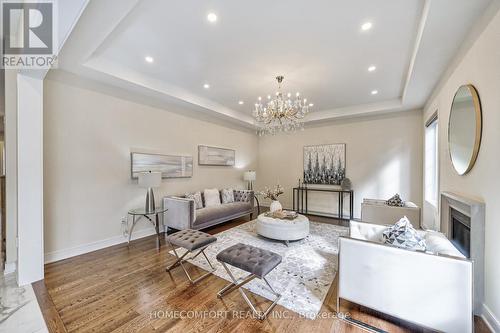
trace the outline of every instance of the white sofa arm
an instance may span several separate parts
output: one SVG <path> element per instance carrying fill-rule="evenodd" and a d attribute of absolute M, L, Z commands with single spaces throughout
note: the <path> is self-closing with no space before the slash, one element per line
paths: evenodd
<path fill-rule="evenodd" d="M 179 230 L 189 229 L 192 225 L 196 218 L 195 204 L 193 199 L 182 198 L 180 197 L 171 196 L 163 198 L 163 202 L 164 208 L 168 209 L 164 215 L 164 222 L 168 227 L 173 228 Z"/>
<path fill-rule="evenodd" d="M 469 260 L 408 250 L 364 240 L 340 237 L 339 244 L 338 297 L 422 326 L 444 332 L 473 332 L 473 299 L 472 284 L 473 264 Z"/>

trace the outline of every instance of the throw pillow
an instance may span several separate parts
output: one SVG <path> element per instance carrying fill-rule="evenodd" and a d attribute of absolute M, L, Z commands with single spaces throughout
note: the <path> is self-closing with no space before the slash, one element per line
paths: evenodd
<path fill-rule="evenodd" d="M 203 203 L 201 193 L 200 191 L 197 192 L 189 194 L 186 194 L 185 197 L 189 199 L 193 199 L 195 202 L 195 208 L 198 209 L 203 208 Z"/>
<path fill-rule="evenodd" d="M 426 250 L 426 245 L 425 240 L 421 237 L 413 227 L 407 217 L 405 216 L 392 226 L 388 227 L 383 233 L 383 237 L 384 243 L 392 245 L 397 247 L 414 250 Z"/>
<path fill-rule="evenodd" d="M 235 201 L 234 197 L 234 193 L 233 189 L 223 189 L 221 193 L 222 193 L 222 203 L 232 203 Z"/>
<path fill-rule="evenodd" d="M 386 201 L 386 204 L 390 206 L 403 207 L 405 206 L 405 204 L 403 200 L 401 198 L 399 194 L 395 194 L 395 195 Z"/>
<path fill-rule="evenodd" d="M 217 206 L 221 204 L 220 199 L 220 194 L 218 189 L 205 189 L 204 192 L 205 203 L 205 207 Z"/>

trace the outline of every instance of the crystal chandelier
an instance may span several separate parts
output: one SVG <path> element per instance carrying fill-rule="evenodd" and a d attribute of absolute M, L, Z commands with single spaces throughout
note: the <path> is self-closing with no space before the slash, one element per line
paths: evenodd
<path fill-rule="evenodd" d="M 302 120 L 310 110 L 308 109 L 314 105 L 312 103 L 308 104 L 306 99 L 301 99 L 299 94 L 297 91 L 295 98 L 291 98 L 291 93 L 288 93 L 286 97 L 284 97 L 280 87 L 285 76 L 277 76 L 276 78 L 278 82 L 278 91 L 273 99 L 269 94 L 267 102 L 263 102 L 261 97 L 258 98 L 253 114 L 256 125 L 260 127 L 257 132 L 260 136 L 268 134 L 271 135 L 281 132 L 289 133 L 303 128 L 303 124 Z"/>

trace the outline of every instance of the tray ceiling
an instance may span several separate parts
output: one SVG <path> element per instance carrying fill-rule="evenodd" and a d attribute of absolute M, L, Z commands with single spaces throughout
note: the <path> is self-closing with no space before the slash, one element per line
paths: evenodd
<path fill-rule="evenodd" d="M 216 117 L 228 118 L 247 127 L 252 127 L 251 111 L 258 96 L 266 96 L 276 91 L 275 75 L 285 75 L 283 91 L 299 92 L 314 105 L 309 122 L 360 114 L 406 110 L 422 107 L 466 35 L 491 1 L 487 0 L 404 0 L 356 0 L 352 1 L 328 0 L 306 1 L 302 0 L 246 1 L 215 0 L 211 1 L 111 0 L 106 2 L 91 1 L 60 56 L 60 68 L 64 70 L 163 101 L 168 105 L 173 102 Z M 206 19 L 209 13 L 218 15 L 215 23 Z M 361 27 L 366 21 L 372 24 L 371 29 L 364 31 Z M 377 66 L 374 71 L 367 70 L 371 66 Z M 145 61 L 150 56 L 153 62 Z"/>

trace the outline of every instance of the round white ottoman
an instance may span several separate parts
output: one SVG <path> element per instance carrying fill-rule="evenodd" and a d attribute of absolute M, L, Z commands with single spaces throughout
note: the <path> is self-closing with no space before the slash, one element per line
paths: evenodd
<path fill-rule="evenodd" d="M 267 238 L 284 241 L 287 246 L 289 241 L 304 239 L 309 233 L 309 221 L 307 217 L 299 214 L 298 217 L 293 220 L 286 220 L 273 218 L 265 216 L 265 214 L 258 215 L 256 226 L 256 230 L 258 234 Z"/>

